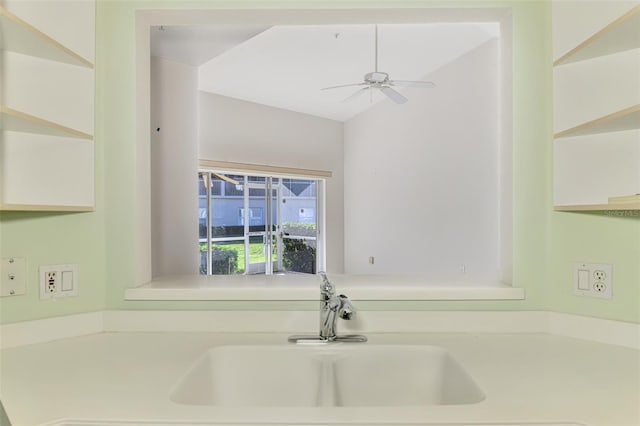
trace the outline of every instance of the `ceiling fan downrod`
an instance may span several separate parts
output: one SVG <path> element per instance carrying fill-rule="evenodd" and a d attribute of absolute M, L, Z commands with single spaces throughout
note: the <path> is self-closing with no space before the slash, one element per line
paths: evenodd
<path fill-rule="evenodd" d="M 378 73 L 378 26 L 379 25 L 375 24 L 375 31 L 374 44 L 375 42 L 374 49 L 374 62 L 375 60 L 374 67 L 374 71 Z"/>

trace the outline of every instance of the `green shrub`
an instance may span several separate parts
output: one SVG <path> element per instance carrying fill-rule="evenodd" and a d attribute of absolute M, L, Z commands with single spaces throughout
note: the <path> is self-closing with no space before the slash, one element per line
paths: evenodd
<path fill-rule="evenodd" d="M 234 248 L 214 245 L 212 248 L 212 274 L 217 275 L 235 274 L 238 270 L 238 253 Z M 206 268 L 207 244 L 200 244 L 201 258 L 201 266 L 200 274 L 206 274 Z"/>
<path fill-rule="evenodd" d="M 311 274 L 315 274 L 316 256 L 316 250 L 314 247 L 307 245 L 305 241 L 301 239 L 284 239 L 283 244 L 284 242 L 283 264 L 286 270 Z"/>

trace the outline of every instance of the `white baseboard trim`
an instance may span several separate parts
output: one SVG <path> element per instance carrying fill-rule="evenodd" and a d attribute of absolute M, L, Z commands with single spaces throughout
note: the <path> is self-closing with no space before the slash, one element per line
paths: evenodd
<path fill-rule="evenodd" d="M 318 329 L 318 311 L 100 311 L 90 313 L 0 325 L 0 348 L 8 348 L 103 332 L 225 332 L 230 333 L 251 332 L 313 333 Z M 424 333 L 544 333 L 640 349 L 640 324 L 609 320 L 545 311 L 360 311 L 356 320 L 340 323 L 340 330 L 345 333 L 401 332 Z"/>

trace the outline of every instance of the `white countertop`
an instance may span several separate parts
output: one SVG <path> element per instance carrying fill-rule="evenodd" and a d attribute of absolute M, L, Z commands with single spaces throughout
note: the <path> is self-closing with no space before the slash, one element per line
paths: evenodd
<path fill-rule="evenodd" d="M 174 385 L 198 357 L 211 347 L 232 344 L 286 344 L 287 333 L 181 333 L 103 333 L 6 349 L 1 352 L 0 398 L 14 426 L 25 426 L 45 424 L 76 424 L 91 425 L 91 421 L 125 421 L 129 424 L 236 424 L 245 423 L 294 424 L 358 422 L 362 424 L 382 423 L 391 424 L 521 424 L 531 422 L 549 424 L 581 424 L 593 426 L 640 426 L 640 352 L 633 349 L 543 334 L 397 333 L 370 333 L 367 345 L 386 344 L 423 344 L 445 347 L 472 376 L 487 396 L 484 401 L 472 405 L 409 407 L 268 408 L 240 408 L 179 405 L 168 399 Z M 64 420 L 85 420 L 76 423 Z"/>

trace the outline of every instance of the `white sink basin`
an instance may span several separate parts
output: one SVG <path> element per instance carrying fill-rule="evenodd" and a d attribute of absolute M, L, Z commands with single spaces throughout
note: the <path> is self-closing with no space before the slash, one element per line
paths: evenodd
<path fill-rule="evenodd" d="M 273 346 L 224 346 L 212 349 L 197 361 L 177 384 L 171 395 L 171 400 L 180 404 L 226 406 L 297 406 L 301 407 L 356 406 L 411 406 L 465 404 L 477 403 L 484 399 L 484 394 L 456 360 L 445 349 L 429 346 L 336 344 L 324 346 L 281 345 Z"/>

